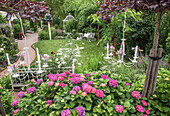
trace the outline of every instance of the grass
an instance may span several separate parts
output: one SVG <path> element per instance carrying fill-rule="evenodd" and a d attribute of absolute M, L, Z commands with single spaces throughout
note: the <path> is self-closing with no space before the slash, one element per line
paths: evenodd
<path fill-rule="evenodd" d="M 80 50 L 80 53 L 81 57 L 77 59 L 77 63 L 81 63 L 81 67 L 76 66 L 76 72 L 93 71 L 99 70 L 100 68 L 100 64 L 99 62 L 103 60 L 102 54 L 105 53 L 104 47 L 98 47 L 96 41 L 92 42 L 80 41 L 76 40 L 72 40 L 73 43 L 78 45 L 80 47 L 84 47 L 84 49 Z M 65 45 L 71 41 L 68 39 L 59 39 L 57 40 L 46 40 L 40 41 L 34 44 L 34 47 L 39 49 L 39 53 L 42 54 L 49 54 L 49 56 L 51 52 L 53 52 L 57 53 L 57 51 L 61 48 L 69 48 L 67 47 L 69 46 Z"/>

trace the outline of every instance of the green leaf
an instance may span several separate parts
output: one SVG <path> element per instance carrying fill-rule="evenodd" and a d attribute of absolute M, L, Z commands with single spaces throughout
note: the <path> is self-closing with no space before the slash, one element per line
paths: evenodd
<path fill-rule="evenodd" d="M 106 99 L 108 100 L 106 101 L 110 101 L 111 99 L 111 95 L 108 95 Z"/>
<path fill-rule="evenodd" d="M 61 109 L 63 106 L 63 104 L 58 103 L 55 105 L 55 109 Z"/>
<path fill-rule="evenodd" d="M 86 110 L 89 110 L 87 111 L 91 110 L 92 104 L 89 102 L 85 102 L 86 108 Z"/>
<path fill-rule="evenodd" d="M 113 111 L 113 107 L 107 107 L 108 112 L 111 113 Z"/>

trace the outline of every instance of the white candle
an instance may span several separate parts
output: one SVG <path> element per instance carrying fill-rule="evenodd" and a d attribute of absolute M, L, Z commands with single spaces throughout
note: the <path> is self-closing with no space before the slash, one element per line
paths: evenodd
<path fill-rule="evenodd" d="M 135 51 L 135 56 L 133 57 L 137 58 L 137 54 L 138 46 L 136 46 Z"/>
<path fill-rule="evenodd" d="M 11 64 L 10 61 L 8 54 L 9 53 L 6 53 L 7 61 L 9 66 Z"/>

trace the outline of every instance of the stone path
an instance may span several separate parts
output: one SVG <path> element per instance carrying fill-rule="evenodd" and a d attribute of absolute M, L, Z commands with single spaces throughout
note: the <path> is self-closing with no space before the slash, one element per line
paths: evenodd
<path fill-rule="evenodd" d="M 33 44 L 37 42 L 38 40 L 38 33 L 35 33 L 31 34 L 27 33 L 26 36 L 27 37 L 26 44 L 29 49 L 28 50 L 30 57 L 30 62 L 34 61 L 34 60 L 36 56 L 36 52 L 35 51 L 31 46 Z M 17 40 L 18 44 L 18 48 L 21 52 L 21 54 L 24 50 L 23 49 L 25 46 L 24 42 L 25 43 L 24 41 L 26 40 Z M 8 75 L 8 72 L 6 68 L 5 70 L 0 73 L 0 77 L 4 77 L 4 76 Z"/>

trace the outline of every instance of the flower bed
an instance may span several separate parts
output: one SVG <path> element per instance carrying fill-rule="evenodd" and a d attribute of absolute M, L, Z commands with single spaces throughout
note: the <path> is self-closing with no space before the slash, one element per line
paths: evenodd
<path fill-rule="evenodd" d="M 139 86 L 131 83 L 131 81 L 127 78 L 122 80 L 122 77 L 116 74 L 112 74 L 108 73 L 104 74 L 100 72 L 93 73 L 87 74 L 81 75 L 83 74 L 71 74 L 68 70 L 64 73 L 58 74 L 49 74 L 48 76 L 49 80 L 46 82 L 40 79 L 36 80 L 31 80 L 30 85 L 24 88 L 18 95 L 21 99 L 22 98 L 20 102 L 15 101 L 12 103 L 14 114 L 21 115 L 47 115 L 54 116 L 58 115 L 65 116 L 78 116 L 76 115 L 82 116 L 86 115 L 87 116 L 93 116 L 91 115 L 97 116 L 101 115 L 105 116 L 114 115 L 125 115 L 125 114 L 134 116 L 138 115 L 145 116 L 153 113 L 154 112 L 149 110 L 151 110 L 150 104 L 147 103 L 146 98 L 142 98 L 139 91 L 134 90 Z"/>

